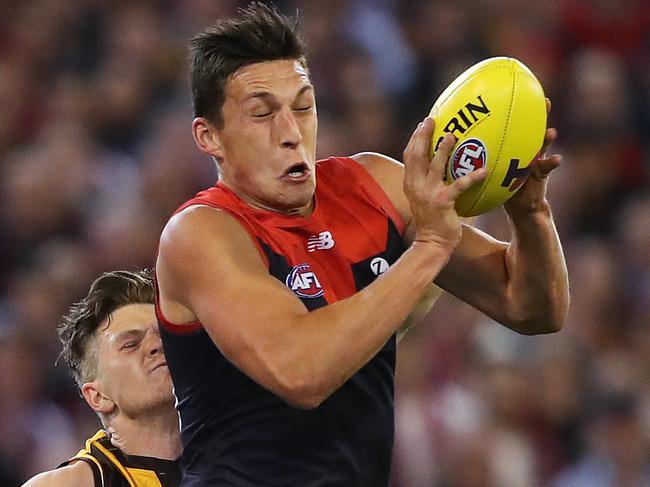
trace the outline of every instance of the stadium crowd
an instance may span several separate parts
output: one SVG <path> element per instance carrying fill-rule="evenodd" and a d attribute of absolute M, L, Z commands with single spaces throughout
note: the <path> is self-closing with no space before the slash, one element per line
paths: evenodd
<path fill-rule="evenodd" d="M 276 1 L 285 13 L 301 12 L 300 26 L 310 47 L 310 72 L 316 87 L 320 119 L 318 155 L 322 157 L 373 149 L 399 158 L 409 135 L 447 84 L 467 67 L 484 58 L 503 54 L 521 59 L 537 74 L 553 104 L 549 122 L 561 134 L 554 150 L 564 155 L 563 166 L 551 176 L 549 197 L 567 257 L 572 295 L 570 317 L 562 333 L 528 338 L 506 330 L 447 294 L 442 297 L 427 319 L 402 340 L 397 364 L 396 434 L 393 487 L 466 486 L 650 486 L 650 52 L 650 10 L 644 0 L 408 0 Z M 179 204 L 216 179 L 215 165 L 195 148 L 190 129 L 192 114 L 187 68 L 187 44 L 192 35 L 220 16 L 232 14 L 243 0 L 3 0 L 0 18 L 0 435 L 0 486 L 16 486 L 39 470 L 50 469 L 72 455 L 98 426 L 97 418 L 81 400 L 63 364 L 55 365 L 60 348 L 55 329 L 60 317 L 101 271 L 152 266 L 161 227 Z M 507 240 L 504 212 L 496 209 L 473 223 Z"/>

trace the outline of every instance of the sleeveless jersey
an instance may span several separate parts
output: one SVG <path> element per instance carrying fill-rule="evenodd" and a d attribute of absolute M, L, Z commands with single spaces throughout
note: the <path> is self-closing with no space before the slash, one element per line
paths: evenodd
<path fill-rule="evenodd" d="M 308 411 L 294 408 L 246 376 L 222 355 L 200 323 L 173 324 L 165 319 L 157 303 L 156 308 L 164 349 L 174 386 L 181 421 L 184 450 L 181 458 L 182 486 L 352 486 L 379 487 L 388 483 L 394 431 L 394 392 L 395 336 L 391 337 L 378 354 L 317 408 Z M 369 284 L 404 252 L 403 222 L 391 202 L 369 173 L 354 160 L 347 158 L 330 158 L 316 163 L 315 208 L 308 218 L 252 208 L 220 183 L 185 203 L 178 211 L 193 205 L 206 205 L 228 211 L 248 231 L 270 273 L 298 296 L 309 311 L 349 297 Z M 256 302 L 250 306 L 265 306 L 273 303 Z"/>
<path fill-rule="evenodd" d="M 81 450 L 73 457 L 59 466 L 65 466 L 75 461 L 84 461 L 92 468 L 95 487 L 176 487 L 180 485 L 180 469 L 177 462 L 156 458 L 124 454 L 112 444 L 105 431 L 100 430 L 91 438 L 86 441 L 85 448 Z"/>

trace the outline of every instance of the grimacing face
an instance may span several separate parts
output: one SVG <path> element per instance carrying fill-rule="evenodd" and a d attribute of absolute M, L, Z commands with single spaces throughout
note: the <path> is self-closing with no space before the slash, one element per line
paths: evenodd
<path fill-rule="evenodd" d="M 317 118 L 314 90 L 305 67 L 298 60 L 278 60 L 249 65 L 238 70 L 226 84 L 226 96 L 222 111 L 224 123 L 222 128 L 218 130 L 208 124 L 215 135 L 216 145 L 208 150 L 199 144 L 201 148 L 219 159 L 221 170 L 221 182 L 232 190 L 253 207 L 289 213 L 306 214 L 310 212 L 316 184 L 315 165 Z"/>
<path fill-rule="evenodd" d="M 147 415 L 158 408 L 173 408 L 172 382 L 164 355 L 153 304 L 138 303 L 120 307 L 112 313 L 109 320 L 105 320 L 98 328 L 95 333 L 97 352 L 97 388 L 113 403 L 120 413 L 134 419 L 142 415 Z"/>

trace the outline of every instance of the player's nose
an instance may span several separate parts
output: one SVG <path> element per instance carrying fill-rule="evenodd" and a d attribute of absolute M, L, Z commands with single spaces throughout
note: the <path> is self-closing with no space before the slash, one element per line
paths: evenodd
<path fill-rule="evenodd" d="M 154 355 L 161 354 L 163 351 L 162 341 L 160 335 L 157 331 L 155 332 L 149 333 L 147 339 L 147 355 Z"/>
<path fill-rule="evenodd" d="M 151 355 L 157 355 L 162 353 L 163 351 L 162 347 L 162 343 L 159 339 L 152 344 L 152 345 L 148 352 L 150 356 Z"/>
<path fill-rule="evenodd" d="M 302 140 L 302 134 L 298 123 L 293 112 L 290 108 L 283 108 L 278 114 L 275 120 L 274 128 L 276 140 L 282 148 L 287 148 L 294 149 L 299 145 Z"/>

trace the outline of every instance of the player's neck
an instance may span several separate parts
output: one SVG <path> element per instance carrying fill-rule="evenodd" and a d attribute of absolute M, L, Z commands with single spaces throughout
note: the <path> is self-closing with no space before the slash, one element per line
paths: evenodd
<path fill-rule="evenodd" d="M 111 442 L 123 452 L 128 455 L 138 455 L 170 460 L 176 460 L 180 455 L 182 450 L 177 413 L 173 408 L 171 412 L 167 411 L 158 415 L 153 414 L 143 418 L 134 419 L 121 416 L 114 419 L 108 429 L 111 436 Z"/>
<path fill-rule="evenodd" d="M 230 184 L 226 178 L 220 178 L 220 183 L 234 193 L 241 200 L 249 206 L 256 209 L 268 211 L 288 215 L 301 216 L 306 217 L 310 216 L 314 209 L 314 201 L 313 197 L 306 205 L 300 207 L 290 208 L 281 208 L 275 207 L 264 202 L 239 190 L 235 185 Z"/>

